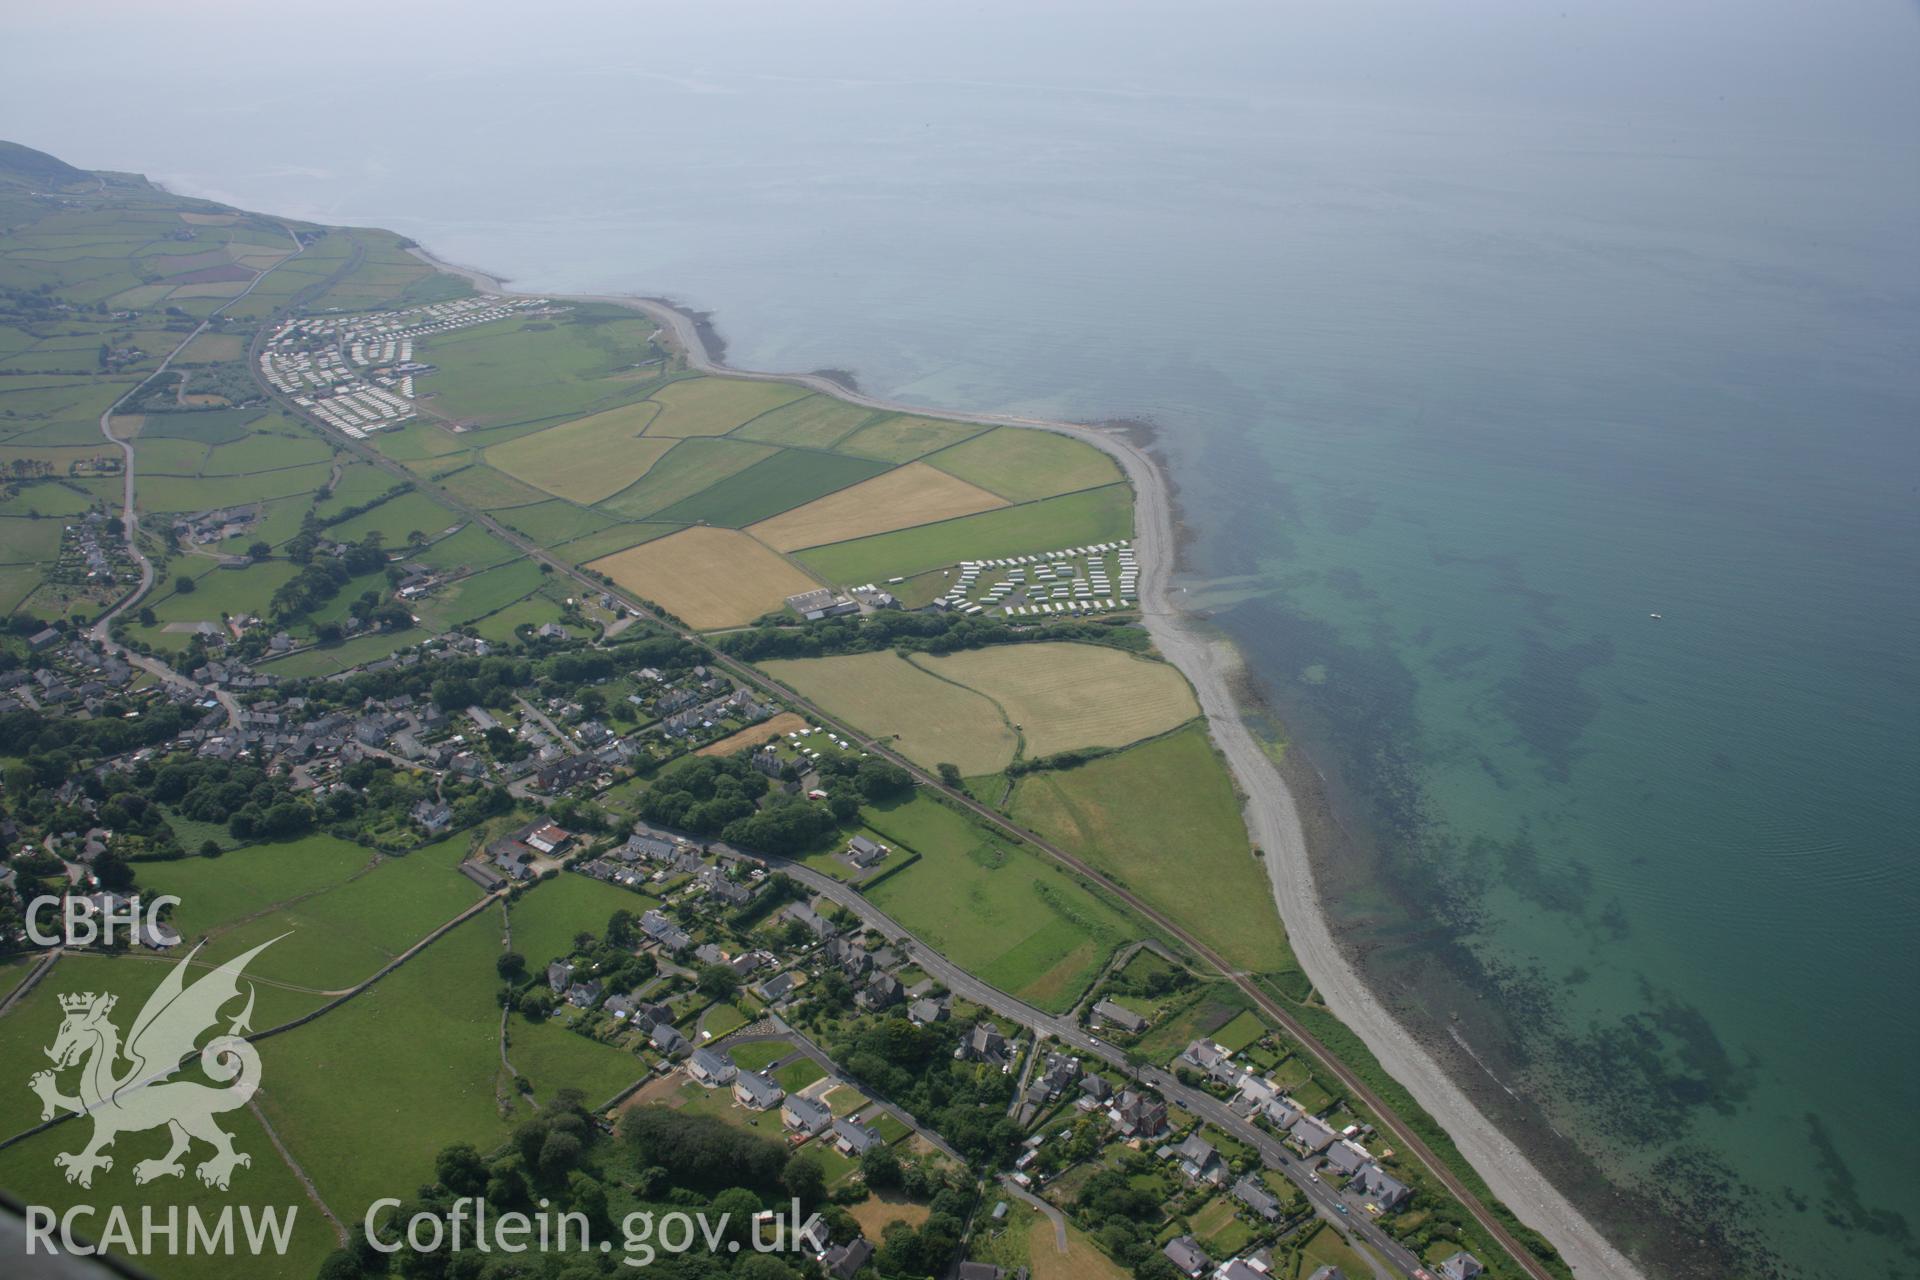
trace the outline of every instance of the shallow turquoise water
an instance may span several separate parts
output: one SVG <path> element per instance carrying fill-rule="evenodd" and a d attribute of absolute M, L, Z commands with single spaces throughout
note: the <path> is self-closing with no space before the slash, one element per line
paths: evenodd
<path fill-rule="evenodd" d="M 1304 58 L 1214 46 L 1181 31 L 1079 62 L 1060 29 L 1011 43 L 955 23 L 928 49 L 891 31 L 713 30 L 694 26 L 621 30 L 681 51 L 669 76 L 612 56 L 577 65 L 583 33 L 551 32 L 499 59 L 459 31 L 432 73 L 380 82 L 407 130 L 360 129 L 345 147 L 335 119 L 289 108 L 247 120 L 150 104 L 105 126 L 34 118 L 31 75 L 0 95 L 28 141 L 86 165 L 140 168 L 259 207 L 382 223 L 537 288 L 664 291 L 714 311 L 740 365 L 853 370 L 868 388 L 933 405 L 1153 419 L 1193 536 L 1184 584 L 1196 606 L 1243 646 L 1295 740 L 1327 774 L 1361 852 L 1334 875 L 1336 911 L 1386 995 L 1441 1035 L 1449 1026 L 1513 1095 L 1512 1111 L 1608 1226 L 1665 1274 L 1915 1275 L 1916 955 L 1920 589 L 1920 271 L 1912 243 L 1920 189 L 1912 137 L 1835 90 L 1761 119 L 1741 84 L 1696 67 L 1610 105 L 1585 77 L 1476 94 L 1316 78 Z M 1912 41 L 1909 24 L 1875 28 L 1864 6 L 1846 11 L 1861 40 Z M 538 92 L 489 89 L 524 73 Z"/>

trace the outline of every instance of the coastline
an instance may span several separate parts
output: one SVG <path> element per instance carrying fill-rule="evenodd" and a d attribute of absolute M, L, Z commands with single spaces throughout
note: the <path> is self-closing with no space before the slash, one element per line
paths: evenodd
<path fill-rule="evenodd" d="M 1283 772 L 1255 738 L 1231 689 L 1245 676 L 1241 656 L 1226 639 L 1209 634 L 1172 600 L 1179 589 L 1168 586 L 1180 538 L 1170 479 L 1129 424 L 1092 425 L 1003 414 L 979 414 L 904 404 L 860 392 L 845 372 L 777 373 L 737 369 L 724 363 L 725 345 L 708 315 L 664 298 L 601 294 L 550 295 L 641 310 L 660 324 L 691 367 L 701 372 L 795 384 L 866 408 L 1052 431 L 1088 442 L 1119 461 L 1134 489 L 1142 619 L 1162 655 L 1188 678 L 1244 802 L 1243 816 L 1254 845 L 1261 850 L 1275 904 L 1296 957 L 1332 1013 L 1361 1039 L 1383 1068 L 1437 1121 L 1488 1187 L 1521 1221 L 1551 1241 L 1577 1275 L 1637 1277 L 1641 1274 L 1491 1120 L 1415 1034 L 1398 1020 L 1364 980 L 1336 938 L 1322 907 L 1300 805 Z M 486 292 L 527 296 L 488 272 L 443 261 L 416 244 L 410 252 L 440 270 L 464 277 Z"/>

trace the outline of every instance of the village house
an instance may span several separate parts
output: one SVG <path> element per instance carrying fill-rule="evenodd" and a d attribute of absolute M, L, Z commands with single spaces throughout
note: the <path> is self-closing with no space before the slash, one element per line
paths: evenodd
<path fill-rule="evenodd" d="M 977 1023 L 963 1038 L 955 1054 L 959 1059 L 986 1063 L 1004 1068 L 1009 1064 L 1011 1054 L 1004 1036 L 990 1024 Z"/>
<path fill-rule="evenodd" d="M 1288 1131 L 1289 1137 L 1304 1152 L 1316 1155 L 1326 1150 L 1335 1140 L 1337 1136 L 1330 1128 L 1314 1117 L 1303 1115 Z"/>
<path fill-rule="evenodd" d="M 1120 1005 L 1109 1000 L 1101 1000 L 1094 1005 L 1091 1012 L 1098 1022 L 1105 1025 L 1117 1027 L 1131 1034 L 1135 1034 L 1145 1029 L 1148 1024 L 1147 1019 Z"/>
<path fill-rule="evenodd" d="M 689 1076 L 697 1082 L 708 1087 L 718 1087 L 733 1082 L 737 1076 L 737 1068 L 727 1056 L 717 1051 L 702 1047 L 695 1049 L 688 1059 L 686 1070 Z"/>
<path fill-rule="evenodd" d="M 825 1104 L 803 1095 L 790 1095 L 783 1101 L 781 1114 L 782 1124 L 789 1130 L 807 1137 L 815 1136 L 829 1127 L 833 1121 L 831 1110 Z"/>
<path fill-rule="evenodd" d="M 871 867 L 886 857 L 889 851 L 888 847 L 877 843 L 863 836 L 855 835 L 848 842 L 847 859 L 856 866 L 863 869 Z"/>
<path fill-rule="evenodd" d="M 1175 1146 L 1163 1149 L 1163 1154 L 1175 1159 L 1182 1174 L 1191 1182 L 1208 1182 L 1217 1185 L 1224 1183 L 1227 1171 L 1224 1163 L 1213 1146 L 1205 1141 L 1195 1132 Z"/>
<path fill-rule="evenodd" d="M 1472 1280 L 1484 1273 L 1485 1269 L 1476 1257 L 1465 1251 L 1460 1251 L 1448 1257 L 1437 1265 L 1436 1270 L 1442 1280 Z"/>
<path fill-rule="evenodd" d="M 846 1244 L 833 1246 L 822 1255 L 821 1262 L 827 1274 L 835 1280 L 851 1280 L 866 1265 L 873 1255 L 875 1249 L 865 1238 L 856 1238 Z"/>
<path fill-rule="evenodd" d="M 835 1148 L 845 1155 L 857 1158 L 869 1150 L 885 1145 L 884 1139 L 877 1129 L 846 1117 L 834 1120 L 832 1127 Z"/>
<path fill-rule="evenodd" d="M 691 1047 L 685 1036 L 669 1023 L 662 1021 L 652 1025 L 649 1036 L 649 1042 L 654 1049 L 668 1057 L 676 1057 L 686 1052 Z"/>
<path fill-rule="evenodd" d="M 1243 1176 L 1233 1186 L 1232 1195 L 1260 1218 L 1269 1222 L 1278 1221 L 1282 1215 L 1282 1202 L 1268 1189 L 1250 1176 Z"/>
<path fill-rule="evenodd" d="M 780 1104 L 786 1092 L 771 1078 L 759 1073 L 742 1072 L 737 1074 L 733 1082 L 733 1095 L 740 1104 L 754 1110 L 765 1110 Z"/>
<path fill-rule="evenodd" d="M 680 952 L 688 948 L 692 943 L 691 935 L 669 918 L 656 910 L 648 910 L 642 916 L 640 922 L 641 931 L 669 952 Z"/>
<path fill-rule="evenodd" d="M 1376 1164 L 1369 1163 L 1363 1167 L 1348 1186 L 1348 1190 L 1359 1194 L 1367 1206 L 1380 1213 L 1394 1212 L 1403 1207 L 1412 1195 L 1411 1189 L 1386 1173 Z"/>
<path fill-rule="evenodd" d="M 1193 1236 L 1185 1235 L 1171 1241 L 1163 1248 L 1163 1253 L 1176 1269 L 1193 1280 L 1197 1280 L 1207 1272 L 1212 1263 Z"/>
<path fill-rule="evenodd" d="M 524 835 L 522 839 L 529 847 L 542 854 L 550 856 L 560 856 L 569 848 L 573 839 L 572 834 L 551 822 L 538 827 Z"/>
<path fill-rule="evenodd" d="M 1168 1110 L 1166 1103 L 1157 1097 L 1126 1089 L 1116 1096 L 1108 1112 L 1109 1120 L 1122 1136 L 1127 1138 L 1150 1139 L 1167 1130 Z"/>

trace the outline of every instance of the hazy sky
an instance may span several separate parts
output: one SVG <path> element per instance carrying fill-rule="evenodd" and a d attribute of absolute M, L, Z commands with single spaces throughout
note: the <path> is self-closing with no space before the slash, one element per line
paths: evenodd
<path fill-rule="evenodd" d="M 563 129 L 619 131 L 605 117 L 567 115 L 578 77 L 662 78 L 694 91 L 720 87 L 728 76 L 990 82 L 1006 76 L 1099 92 L 1249 95 L 1578 115 L 1629 113 L 1689 126 L 1913 139 L 1920 116 L 1920 10 L 1899 0 L 1543 0 L 1343 0 L 1315 3 L 904 3 L 861 0 L 693 5 L 475 3 L 398 5 L 351 0 L 319 9 L 240 2 L 156 6 L 141 0 L 68 0 L 58 5 L 13 6 L 0 68 L 0 116 L 7 136 L 60 151 L 81 165 L 155 165 L 154 156 L 192 152 L 173 132 L 190 127 L 219 139 L 219 119 L 237 108 L 324 117 L 336 147 L 350 149 L 358 129 L 379 130 L 382 101 L 406 103 L 425 129 L 457 128 L 474 104 L 433 100 L 436 85 L 466 98 L 483 70 L 496 96 Z"/>

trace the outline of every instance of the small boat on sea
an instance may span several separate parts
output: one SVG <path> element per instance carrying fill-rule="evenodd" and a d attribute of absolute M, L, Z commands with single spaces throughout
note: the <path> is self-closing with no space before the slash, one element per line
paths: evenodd
<path fill-rule="evenodd" d="M 1650 613 L 1649 618 L 1653 620 L 1662 620 L 1662 615 L 1659 613 Z"/>

